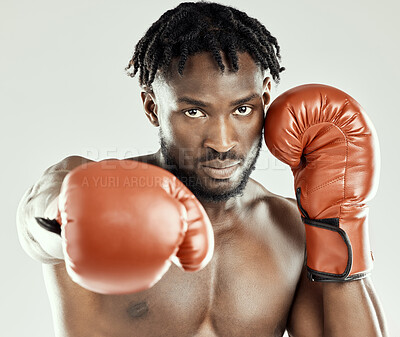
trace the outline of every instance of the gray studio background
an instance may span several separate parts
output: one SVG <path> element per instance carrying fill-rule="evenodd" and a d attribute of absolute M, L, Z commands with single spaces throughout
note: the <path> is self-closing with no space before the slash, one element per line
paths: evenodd
<path fill-rule="evenodd" d="M 137 80 L 127 77 L 123 70 L 132 54 L 134 46 L 147 29 L 164 11 L 178 5 L 178 1 L 93 1 L 86 0 L 56 1 L 0 0 L 0 59 L 1 215 L 0 247 L 1 265 L 0 335 L 9 337 L 34 336 L 54 336 L 50 308 L 42 276 L 41 265 L 28 257 L 21 248 L 16 234 L 15 213 L 19 200 L 27 188 L 36 181 L 46 168 L 70 154 L 79 154 L 96 160 L 108 157 L 122 158 L 154 151 L 158 148 L 157 130 L 145 118 L 140 102 Z M 362 104 L 374 123 L 380 139 L 382 162 L 380 187 L 375 198 L 370 204 L 370 230 L 375 259 L 373 279 L 387 315 L 389 326 L 393 336 L 400 336 L 399 308 L 399 216 L 398 197 L 400 186 L 398 177 L 400 120 L 398 109 L 400 70 L 398 64 L 400 57 L 399 39 L 400 25 L 398 20 L 399 6 L 396 0 L 388 1 L 302 1 L 239 0 L 219 2 L 234 6 L 259 19 L 277 38 L 282 48 L 283 64 L 287 68 L 278 87 L 274 88 L 274 97 L 289 88 L 304 83 L 317 82 L 333 85 L 349 93 Z M 264 147 L 254 177 L 273 192 L 293 197 L 291 171 L 271 158 Z"/>

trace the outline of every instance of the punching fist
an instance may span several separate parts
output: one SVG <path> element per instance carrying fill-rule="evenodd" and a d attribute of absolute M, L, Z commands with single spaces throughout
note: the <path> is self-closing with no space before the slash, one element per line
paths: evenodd
<path fill-rule="evenodd" d="M 64 179 L 58 201 L 58 214 L 55 220 L 36 218 L 39 224 L 49 230 L 60 233 L 63 240 L 63 248 L 67 272 L 74 281 L 86 289 L 103 294 L 123 294 L 141 291 L 149 288 L 157 282 L 169 268 L 172 261 L 185 271 L 196 271 L 202 269 L 210 260 L 213 253 L 214 243 L 212 227 L 205 211 L 197 199 L 174 175 L 163 169 L 149 164 L 128 160 L 107 160 L 82 165 L 71 171 Z"/>
<path fill-rule="evenodd" d="M 293 173 L 297 202 L 306 229 L 307 261 L 308 276 L 312 281 L 348 281 L 365 277 L 372 270 L 372 261 L 368 233 L 368 208 L 366 204 L 374 195 L 377 190 L 380 160 L 377 136 L 372 124 L 360 105 L 350 96 L 336 88 L 317 84 L 310 84 L 296 87 L 279 96 L 271 105 L 267 113 L 265 123 L 265 139 L 267 146 L 273 155 L 290 166 Z"/>

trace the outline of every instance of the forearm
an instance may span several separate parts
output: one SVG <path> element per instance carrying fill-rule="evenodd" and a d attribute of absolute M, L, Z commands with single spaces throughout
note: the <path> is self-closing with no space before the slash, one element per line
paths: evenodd
<path fill-rule="evenodd" d="M 324 336 L 329 337 L 343 336 L 384 337 L 388 337 L 383 311 L 378 300 L 370 278 L 366 278 L 360 280 L 340 283 L 332 282 L 327 282 L 322 284 L 323 294 L 324 328 Z"/>

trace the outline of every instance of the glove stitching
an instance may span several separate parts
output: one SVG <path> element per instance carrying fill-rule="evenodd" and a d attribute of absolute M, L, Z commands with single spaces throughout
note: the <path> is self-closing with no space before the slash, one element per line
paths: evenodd
<path fill-rule="evenodd" d="M 344 141 L 339 140 L 335 140 L 327 144 L 332 144 L 336 142 L 342 142 L 346 143 L 345 158 L 345 170 L 344 175 L 314 188 L 309 190 L 307 185 L 306 189 L 308 194 L 312 193 L 320 189 L 343 179 L 344 184 L 343 187 L 343 200 L 345 200 L 346 192 L 346 177 L 348 170 L 348 153 L 349 141 L 346 133 L 337 123 L 341 118 L 343 114 L 345 109 L 351 102 L 346 98 L 343 105 L 339 108 L 336 114 L 334 115 L 333 120 L 327 121 L 319 121 L 308 126 L 300 135 L 300 140 L 302 144 L 303 138 L 308 129 L 316 125 L 323 123 L 329 123 L 330 125 L 325 130 L 320 133 L 320 135 L 323 135 L 332 129 L 332 127 L 336 127 L 342 134 L 344 138 Z M 323 96 L 320 92 L 320 97 L 321 101 L 320 110 L 321 114 L 323 114 L 328 104 L 327 99 L 327 95 Z M 296 116 L 292 107 L 287 107 L 292 116 L 297 122 L 296 125 L 300 125 L 297 120 Z M 346 123 L 347 125 L 352 123 L 360 114 L 360 112 L 356 112 L 351 120 Z M 339 224 L 342 219 L 342 206 L 340 206 L 339 211 Z M 363 134 L 363 136 L 369 136 L 364 134 Z M 309 153 L 308 154 L 312 153 L 313 151 Z"/>
<path fill-rule="evenodd" d="M 346 140 L 340 139 L 336 139 L 332 141 L 324 144 L 325 146 L 328 145 L 329 145 L 337 143 L 337 144 L 346 143 Z M 316 150 L 313 150 L 307 153 L 304 153 L 304 156 L 307 156 L 315 152 L 316 151 L 320 150 L 318 149 L 314 149 Z"/>
<path fill-rule="evenodd" d="M 342 180 L 344 176 L 340 176 L 340 177 L 334 179 L 324 183 L 325 184 L 322 184 L 309 190 L 308 193 L 312 193 L 320 189 L 336 182 Z"/>
<path fill-rule="evenodd" d="M 335 127 L 340 130 L 342 134 L 345 134 L 341 128 L 338 125 L 331 121 L 322 121 L 324 122 L 320 122 L 309 125 L 300 135 L 300 141 L 302 144 L 304 134 L 306 133 L 308 129 L 314 126 L 325 123 L 326 123 L 330 124 L 329 128 L 328 125 L 325 130 L 320 133 L 319 136 L 323 135 L 332 129 L 332 127 Z M 290 111 L 291 113 L 293 112 L 291 111 Z M 346 136 L 345 137 L 346 139 Z"/>
<path fill-rule="evenodd" d="M 344 136 L 344 141 L 343 139 L 335 140 L 327 144 L 331 144 L 337 142 L 346 142 L 347 144 L 347 139 L 345 134 L 338 125 L 331 121 L 327 121 L 329 122 L 324 122 L 316 123 L 311 125 L 305 130 L 301 136 L 301 141 L 306 131 L 312 126 L 324 123 L 329 123 L 329 126 L 326 127 L 324 131 L 321 132 L 320 136 L 330 131 L 334 127 L 338 129 Z M 344 179 L 344 176 L 340 176 L 340 177 L 324 183 L 324 184 L 318 186 L 311 189 L 310 190 L 306 184 L 307 195 L 308 194 L 310 194 L 327 186 L 336 182 Z M 347 145 L 346 147 L 346 154 L 347 152 Z M 311 151 L 313 152 L 307 153 L 310 154 L 315 151 Z M 339 211 L 340 212 L 341 212 L 341 207 Z M 340 213 L 339 214 L 339 220 L 340 218 Z M 346 158 L 346 163 L 347 165 L 347 160 Z M 347 158 L 347 154 L 345 157 Z M 340 203 L 341 201 L 337 202 Z"/>
<path fill-rule="evenodd" d="M 319 121 L 315 123 L 311 124 L 305 129 L 303 131 L 300 135 L 301 140 L 302 140 L 304 133 L 311 127 L 318 124 L 325 123 L 329 123 L 333 125 L 331 126 L 335 126 L 344 133 L 341 128 L 337 123 L 338 120 L 342 117 L 344 110 L 345 107 L 350 104 L 349 100 L 346 98 L 344 103 L 338 110 L 338 112 L 334 115 L 333 120 L 325 121 Z M 325 94 L 325 100 L 322 96 L 322 94 L 320 94 L 321 103 L 320 108 L 321 115 L 323 115 L 328 104 L 327 94 L 326 96 Z M 300 125 L 298 122 L 298 120 L 295 115 L 293 107 L 287 107 L 292 116 L 296 121 L 296 125 Z M 354 119 L 355 118 L 357 118 L 360 113 L 358 111 L 355 115 Z M 328 128 L 326 132 L 330 130 L 330 128 Z M 325 132 L 321 133 L 324 134 Z"/>
<path fill-rule="evenodd" d="M 346 146 L 345 167 L 344 176 L 343 195 L 343 200 L 347 199 L 346 198 L 346 180 L 348 169 L 348 154 L 349 142 L 346 133 L 343 132 L 346 142 Z M 339 223 L 343 222 L 342 221 L 342 204 L 339 209 Z"/>

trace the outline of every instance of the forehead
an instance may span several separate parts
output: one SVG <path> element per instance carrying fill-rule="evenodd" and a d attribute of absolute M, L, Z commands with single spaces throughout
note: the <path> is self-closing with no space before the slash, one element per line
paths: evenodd
<path fill-rule="evenodd" d="M 251 56 L 247 53 L 238 53 L 238 60 L 239 70 L 234 73 L 230 67 L 230 64 L 225 54 L 221 53 L 222 59 L 225 66 L 224 72 L 221 71 L 212 54 L 207 52 L 203 52 L 188 57 L 183 72 L 183 76 L 178 75 L 178 66 L 179 58 L 173 60 L 167 72 L 161 76 L 157 76 L 153 85 L 154 91 L 161 91 L 175 96 L 194 95 L 199 95 L 203 97 L 218 95 L 242 96 L 244 92 L 262 92 L 263 73 L 260 67 L 256 64 Z"/>

